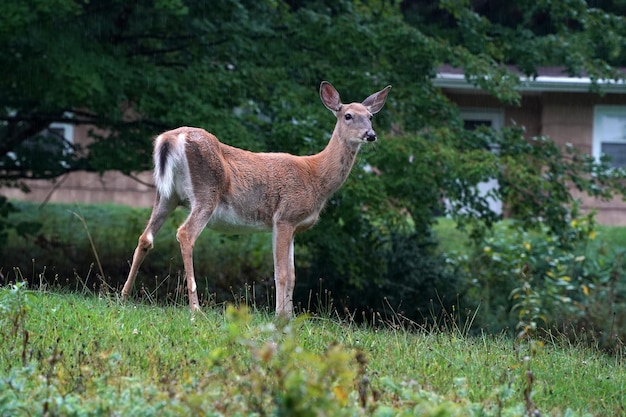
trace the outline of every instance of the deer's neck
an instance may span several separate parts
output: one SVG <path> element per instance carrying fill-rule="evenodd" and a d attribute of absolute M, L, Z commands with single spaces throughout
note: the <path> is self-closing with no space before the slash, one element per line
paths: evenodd
<path fill-rule="evenodd" d="M 316 155 L 311 156 L 311 161 L 315 168 L 319 185 L 318 190 L 322 194 L 327 198 L 341 187 L 348 177 L 356 159 L 356 156 L 360 148 L 360 144 L 351 144 L 341 140 L 334 134 L 325 149 Z"/>

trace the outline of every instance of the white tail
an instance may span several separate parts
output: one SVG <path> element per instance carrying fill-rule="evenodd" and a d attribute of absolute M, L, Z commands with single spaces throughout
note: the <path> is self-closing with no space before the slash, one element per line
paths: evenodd
<path fill-rule="evenodd" d="M 308 229 L 315 224 L 328 198 L 343 184 L 350 172 L 360 146 L 365 142 L 373 142 L 377 138 L 371 123 L 371 116 L 382 109 L 391 86 L 371 95 L 361 103 L 342 104 L 338 93 L 329 82 L 321 82 L 320 97 L 325 106 L 335 114 L 337 122 L 328 145 L 321 153 L 309 156 L 296 156 L 284 153 L 252 153 L 222 143 L 213 135 L 199 128 L 182 127 L 162 134 L 156 138 L 154 153 L 156 196 L 152 214 L 135 250 L 129 275 L 122 291 L 122 298 L 128 297 L 140 266 L 153 243 L 153 239 L 170 213 L 179 205 L 189 205 L 190 214 L 177 231 L 184 265 L 191 311 L 199 308 L 192 258 L 194 244 L 198 236 L 206 226 L 219 231 L 235 233 L 272 231 L 277 314 L 290 316 L 293 311 L 293 292 L 295 281 L 293 238 L 295 233 Z"/>

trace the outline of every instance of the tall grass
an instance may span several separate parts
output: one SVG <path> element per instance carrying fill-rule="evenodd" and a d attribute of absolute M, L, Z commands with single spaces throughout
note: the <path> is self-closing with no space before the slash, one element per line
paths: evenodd
<path fill-rule="evenodd" d="M 27 290 L 19 285 L 0 289 L 0 323 L 3 337 L 0 342 L 0 415 L 155 415 L 356 416 L 503 416 L 542 415 L 565 416 L 623 416 L 626 399 L 626 370 L 621 356 L 609 356 L 555 337 L 541 345 L 515 341 L 504 336 L 468 336 L 460 326 L 409 331 L 399 326 L 366 327 L 326 317 L 300 317 L 290 322 L 276 322 L 272 314 L 228 307 L 208 309 L 191 317 L 186 307 L 120 303 L 114 295 L 100 297 Z"/>

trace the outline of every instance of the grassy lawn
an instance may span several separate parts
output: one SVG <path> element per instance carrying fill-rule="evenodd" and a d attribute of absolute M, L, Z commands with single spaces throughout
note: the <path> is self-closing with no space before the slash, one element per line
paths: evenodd
<path fill-rule="evenodd" d="M 114 295 L 99 297 L 5 288 L 0 290 L 0 416 L 42 415 L 163 416 L 174 415 L 253 416 L 413 416 L 522 416 L 537 410 L 544 416 L 617 416 L 626 413 L 626 371 L 622 358 L 568 343 L 558 339 L 518 343 L 504 336 L 469 337 L 459 328 L 411 331 L 389 325 L 375 329 L 321 317 L 300 317 L 288 323 L 278 323 L 270 313 L 218 308 L 191 316 L 185 306 L 155 306 L 120 303 Z"/>

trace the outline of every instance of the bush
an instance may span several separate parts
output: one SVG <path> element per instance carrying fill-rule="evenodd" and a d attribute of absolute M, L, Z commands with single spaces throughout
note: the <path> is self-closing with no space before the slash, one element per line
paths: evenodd
<path fill-rule="evenodd" d="M 468 294 L 469 301 L 478 309 L 475 325 L 490 331 L 515 330 L 521 335 L 532 328 L 555 329 L 577 340 L 586 337 L 608 349 L 619 348 L 625 339 L 626 310 L 622 307 L 626 298 L 626 284 L 623 280 L 624 273 L 626 248 L 607 249 L 611 244 L 599 240 L 592 214 L 570 221 L 567 233 L 556 235 L 545 225 L 535 232 L 527 232 L 514 221 L 506 222 L 493 230 L 470 256 L 459 256 L 455 262 L 464 266 L 467 274 L 472 277 Z"/>
<path fill-rule="evenodd" d="M 341 245 L 340 241 L 331 246 L 312 245 L 315 261 L 298 278 L 297 293 L 299 299 L 307 301 L 312 298 L 315 303 L 312 307 L 326 309 L 330 303 L 343 312 L 349 312 L 356 320 L 370 322 L 381 319 L 390 322 L 407 319 L 421 325 L 440 317 L 464 304 L 465 277 L 449 263 L 444 255 L 437 252 L 437 244 L 433 236 L 395 231 L 384 233 L 373 225 L 367 231 L 367 225 L 361 225 L 366 231 L 359 233 L 361 241 L 351 246 Z M 303 292 L 316 287 L 320 277 L 325 277 L 317 287 L 317 293 L 312 296 Z M 356 272 L 361 280 L 351 280 L 350 275 Z"/>

